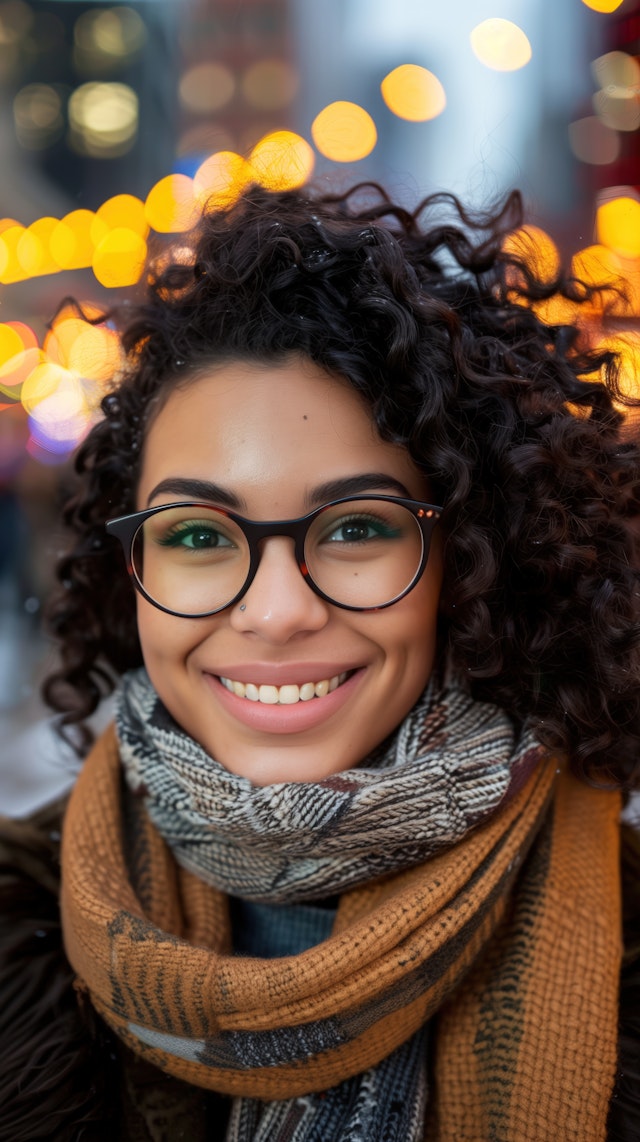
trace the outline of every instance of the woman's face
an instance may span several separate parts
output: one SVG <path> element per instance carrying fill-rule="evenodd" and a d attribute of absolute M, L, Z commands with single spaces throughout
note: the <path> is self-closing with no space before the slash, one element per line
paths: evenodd
<path fill-rule="evenodd" d="M 440 538 L 436 527 L 426 570 L 414 589 L 392 607 L 375 612 L 350 612 L 322 600 L 307 585 L 295 561 L 292 540 L 279 535 L 263 540 L 257 577 L 239 602 L 210 617 L 193 619 L 169 616 L 138 595 L 138 624 L 145 664 L 154 687 L 176 721 L 227 769 L 261 785 L 285 781 L 316 781 L 359 764 L 401 721 L 423 691 L 434 662 L 438 605 L 442 573 Z M 138 495 L 138 509 L 202 496 L 186 496 L 175 483 L 187 479 L 216 484 L 208 499 L 224 507 L 232 496 L 239 514 L 254 520 L 291 519 L 307 514 L 322 485 L 370 474 L 365 491 L 429 501 L 430 488 L 403 448 L 381 441 L 366 407 L 351 388 L 304 358 L 292 358 L 283 364 L 260 365 L 240 361 L 213 368 L 182 389 L 173 391 L 148 430 Z M 342 683 L 326 695 L 287 704 L 273 703 L 274 691 L 259 688 L 325 683 L 338 677 Z M 270 703 L 231 693 L 220 679 L 253 685 Z M 341 496 L 338 490 L 324 496 L 324 501 Z"/>

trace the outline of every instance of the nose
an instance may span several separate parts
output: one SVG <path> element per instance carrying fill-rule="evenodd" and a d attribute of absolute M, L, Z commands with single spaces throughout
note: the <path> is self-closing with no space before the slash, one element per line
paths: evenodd
<path fill-rule="evenodd" d="M 329 620 L 330 608 L 307 584 L 295 559 L 292 540 L 282 536 L 273 536 L 261 542 L 261 557 L 257 572 L 247 591 L 231 611 L 230 622 L 233 629 L 243 633 L 252 633 L 275 645 L 284 645 L 298 635 L 321 630 Z"/>

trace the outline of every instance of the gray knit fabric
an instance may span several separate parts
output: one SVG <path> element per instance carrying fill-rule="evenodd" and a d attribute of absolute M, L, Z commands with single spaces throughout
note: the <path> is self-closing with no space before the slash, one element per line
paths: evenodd
<path fill-rule="evenodd" d="M 117 704 L 116 723 L 127 782 L 133 791 L 143 794 L 148 813 L 181 865 L 228 894 L 263 902 L 289 903 L 325 897 L 420 862 L 456 842 L 495 811 L 525 778 L 539 759 L 540 748 L 528 731 L 517 741 L 508 715 L 496 706 L 473 701 L 461 687 L 435 678 L 396 732 L 362 766 L 310 783 L 283 783 L 260 787 L 227 770 L 175 724 L 156 694 L 144 669 L 126 674 Z"/>

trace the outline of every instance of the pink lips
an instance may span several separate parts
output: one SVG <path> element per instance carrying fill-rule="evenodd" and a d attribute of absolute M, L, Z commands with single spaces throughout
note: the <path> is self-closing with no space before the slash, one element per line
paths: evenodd
<path fill-rule="evenodd" d="M 229 714 L 246 726 L 261 732 L 277 734 L 291 734 L 313 729 L 338 711 L 347 701 L 359 684 L 364 674 L 364 670 L 359 669 L 339 687 L 324 697 L 289 705 L 268 705 L 237 696 L 226 689 L 215 675 L 205 674 L 206 680 L 220 704 Z"/>

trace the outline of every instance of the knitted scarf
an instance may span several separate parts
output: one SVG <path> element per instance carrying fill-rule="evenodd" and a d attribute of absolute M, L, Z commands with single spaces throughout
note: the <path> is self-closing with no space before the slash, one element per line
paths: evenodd
<path fill-rule="evenodd" d="M 528 738 L 516 743 L 504 714 L 436 681 L 400 729 L 364 767 L 315 783 L 256 788 L 221 767 L 178 729 L 156 698 L 143 672 L 126 679 L 117 721 L 129 786 L 123 784 L 119 748 L 113 730 L 101 739 L 83 769 L 72 796 L 64 829 L 62 911 L 67 954 L 98 1012 L 134 1051 L 180 1079 L 235 1097 L 227 1138 L 255 1142 L 316 1139 L 467 1140 L 602 1142 L 614 1075 L 620 938 L 617 844 L 619 797 L 578 783 Z M 306 899 L 341 892 L 332 938 L 298 955 L 269 960 L 232 956 L 227 892 L 273 902 Z"/>

